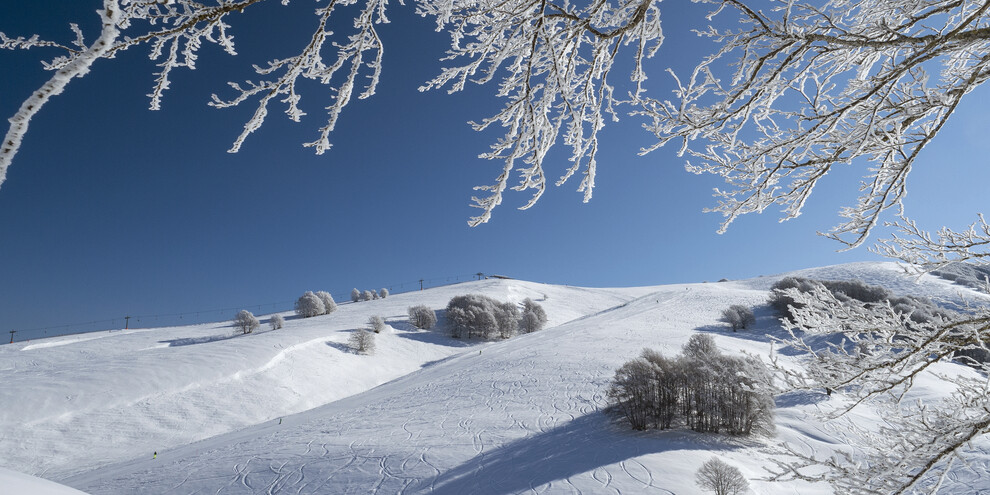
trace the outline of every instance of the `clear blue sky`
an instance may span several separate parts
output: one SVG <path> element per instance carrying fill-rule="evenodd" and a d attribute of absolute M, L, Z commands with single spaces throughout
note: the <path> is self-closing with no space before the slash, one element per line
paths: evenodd
<path fill-rule="evenodd" d="M 516 211 L 529 196 L 510 193 L 489 224 L 469 229 L 471 186 L 490 183 L 502 165 L 476 158 L 502 131 L 475 133 L 465 122 L 486 117 L 500 106 L 493 84 L 450 96 L 443 92 L 419 93 L 416 88 L 436 73 L 447 39 L 408 6 L 391 6 L 392 24 L 380 28 L 386 44 L 384 75 L 376 97 L 351 103 L 332 138 L 334 149 L 320 157 L 301 147 L 323 123 L 324 98 L 318 86 L 304 92 L 302 105 L 309 114 L 300 125 L 290 122 L 274 107 L 264 128 L 250 137 L 240 154 L 225 153 L 254 108 L 219 110 L 205 106 L 212 92 L 224 95 L 226 81 L 251 79 L 250 64 L 297 53 L 316 18 L 307 13 L 273 27 L 264 21 L 286 13 L 313 10 L 309 0 L 296 0 L 288 10 L 273 1 L 233 18 L 239 56 L 231 58 L 212 45 L 201 50 L 198 70 L 176 72 L 161 112 L 147 110 L 154 69 L 145 50 L 130 50 L 114 60 L 99 60 L 87 77 L 76 80 L 37 116 L 0 192 L 0 336 L 17 329 L 27 338 L 44 332 L 26 330 L 117 318 L 127 315 L 159 315 L 225 308 L 248 308 L 260 314 L 287 308 L 305 290 L 326 290 L 338 297 L 354 287 L 408 291 L 421 277 L 442 284 L 448 276 L 493 273 L 547 283 L 592 286 L 631 286 L 751 277 L 801 268 L 877 258 L 864 249 L 838 254 L 839 246 L 814 234 L 837 223 L 837 209 L 855 198 L 861 169 L 844 166 L 818 189 L 803 217 L 778 225 L 776 212 L 740 219 L 726 235 L 715 234 L 721 216 L 701 213 L 719 182 L 714 177 L 689 175 L 671 148 L 638 158 L 637 149 L 652 142 L 633 116 L 605 129 L 594 200 L 582 205 L 576 181 L 550 190 L 532 210 Z M 908 212 L 928 227 L 968 224 L 985 203 L 986 89 L 974 94 L 922 160 L 909 183 Z M 0 30 L 12 36 L 37 34 L 67 42 L 73 39 L 67 23 L 78 22 L 92 39 L 98 26 L 98 0 L 0 2 Z M 663 67 L 685 68 L 711 47 L 688 31 L 699 20 L 697 6 L 664 5 L 666 42 L 652 66 L 650 90 L 660 96 L 671 88 Z M 0 51 L 0 114 L 6 119 L 48 76 L 39 63 L 53 51 Z M 558 151 L 547 168 L 552 175 L 564 171 L 566 154 Z M 111 327 L 102 323 L 59 328 L 57 332 Z M 145 318 L 131 326 L 157 326 L 174 320 Z M 230 318 L 218 312 L 199 314 L 199 320 Z"/>

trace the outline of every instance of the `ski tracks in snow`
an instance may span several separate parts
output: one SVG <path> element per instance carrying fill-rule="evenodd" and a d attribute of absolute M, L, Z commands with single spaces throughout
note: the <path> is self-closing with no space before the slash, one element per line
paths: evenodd
<path fill-rule="evenodd" d="M 85 487 L 94 494 L 118 492 L 137 480 L 152 493 L 342 493 L 358 491 L 385 494 L 433 494 L 438 495 L 527 493 L 673 493 L 654 474 L 644 457 L 670 449 L 663 441 L 618 429 L 601 410 L 605 405 L 604 388 L 617 364 L 628 355 L 611 356 L 610 338 L 627 334 L 613 322 L 639 318 L 656 322 L 658 310 L 691 295 L 680 288 L 637 298 L 595 315 L 608 315 L 604 323 L 593 315 L 562 327 L 486 345 L 482 353 L 472 350 L 357 396 L 301 414 L 301 420 L 274 429 L 270 435 L 216 443 L 182 463 L 187 473 L 172 472 L 178 465 L 162 465 L 157 473 L 140 478 L 112 480 Z M 269 369 L 291 352 L 313 343 L 305 342 L 284 351 L 256 371 Z M 588 345 L 589 338 L 602 345 Z"/>

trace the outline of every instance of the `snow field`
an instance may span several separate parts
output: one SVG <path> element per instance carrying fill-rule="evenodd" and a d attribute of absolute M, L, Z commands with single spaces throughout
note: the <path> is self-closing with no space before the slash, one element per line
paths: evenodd
<path fill-rule="evenodd" d="M 285 329 L 268 331 L 267 315 L 257 315 L 263 324 L 254 334 L 240 335 L 228 322 L 181 327 L 64 337 L 0 346 L 0 402 L 6 407 L 0 408 L 0 466 L 56 480 L 103 465 L 130 460 L 312 408 L 358 393 L 464 350 L 468 344 L 435 333 L 416 330 L 407 324 L 406 307 L 419 303 L 442 309 L 450 298 L 466 290 L 494 293 L 505 300 L 511 296 L 505 282 L 482 281 L 364 302 L 343 304 L 332 315 L 303 319 L 287 312 Z M 347 340 L 352 331 L 365 325 L 371 315 L 382 315 L 394 330 L 378 335 L 375 356 L 359 356 L 349 351 Z M 581 313 L 583 308 L 571 308 L 567 294 L 586 290 L 523 284 L 512 289 L 514 298 L 553 296 L 561 310 L 551 316 L 551 325 Z M 591 311 L 599 310 L 632 297 L 604 290 L 592 301 L 577 299 Z"/>
<path fill-rule="evenodd" d="M 34 349 L 0 346 L 3 404 L 17 404 L 1 416 L 0 465 L 57 480 L 90 493 L 382 493 L 499 494 L 510 493 L 698 493 L 693 472 L 714 454 L 742 470 L 754 493 L 831 493 L 825 484 L 765 481 L 773 459 L 781 459 L 781 441 L 804 453 L 827 456 L 857 439 L 849 423 L 870 430 L 884 420 L 867 407 L 836 421 L 822 423 L 819 413 L 834 410 L 843 400 L 842 393 L 789 392 L 778 399 L 776 438 L 736 438 L 683 431 L 635 432 L 605 412 L 605 391 L 616 369 L 647 346 L 672 356 L 696 332 L 711 333 L 724 353 L 770 354 L 769 335 L 783 332 L 765 304 L 766 289 L 779 276 L 732 282 L 621 289 L 591 289 L 491 280 L 393 296 L 383 300 L 341 305 L 336 314 L 308 319 L 287 319 L 285 329 L 226 339 L 212 338 L 234 330 L 221 324 L 165 329 Z M 441 309 L 453 295 L 479 293 L 516 303 L 529 296 L 546 308 L 550 321 L 546 330 L 492 343 L 464 342 L 409 328 L 404 309 L 418 303 Z M 973 292 L 934 278 L 909 279 L 889 264 L 868 263 L 806 270 L 793 274 L 817 278 L 856 278 L 906 293 L 952 299 L 978 298 Z M 946 485 L 947 493 L 972 493 L 990 473 L 990 445 L 979 441 L 967 465 L 953 470 Z M 378 336 L 375 356 L 359 356 L 345 350 L 346 338 L 372 315 L 384 315 L 391 328 Z M 717 319 L 731 303 L 755 307 L 756 328 L 734 333 Z M 936 398 L 945 393 L 937 379 L 919 385 L 916 398 Z M 785 365 L 798 366 L 802 356 L 778 354 Z M 937 369 L 948 374 L 969 371 L 948 363 Z M 43 404 L 46 414 L 31 418 Z M 60 395 L 76 390 L 72 400 Z"/>

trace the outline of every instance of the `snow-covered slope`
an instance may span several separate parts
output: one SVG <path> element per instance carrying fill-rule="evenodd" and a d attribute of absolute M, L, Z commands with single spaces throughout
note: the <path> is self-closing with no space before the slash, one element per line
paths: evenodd
<path fill-rule="evenodd" d="M 36 477 L 0 468 L 0 487 L 2 487 L 3 493 L 13 494 L 36 495 L 85 495 L 84 493 L 69 487 Z"/>
<path fill-rule="evenodd" d="M 684 432 L 632 432 L 604 413 L 604 391 L 616 368 L 647 346 L 673 355 L 694 332 L 710 332 L 724 351 L 767 355 L 770 346 L 765 334 L 780 331 L 763 303 L 774 276 L 733 282 L 620 289 L 589 289 L 500 280 L 474 282 L 342 306 L 332 316 L 288 320 L 284 330 L 220 339 L 234 331 L 222 324 L 108 334 L 102 339 L 53 340 L 0 347 L 0 402 L 0 466 L 39 475 L 94 493 L 514 493 L 531 491 L 557 493 L 696 493 L 692 473 L 714 453 L 741 469 L 757 493 L 828 493 L 827 486 L 760 481 L 770 463 L 767 450 L 781 440 L 823 455 L 843 445 L 842 436 L 813 414 L 826 403 L 823 395 L 784 396 L 778 405 L 778 438 L 737 439 Z M 477 292 L 502 300 L 538 299 L 551 318 L 546 330 L 500 342 L 466 343 L 408 327 L 404 310 L 415 303 L 442 309 L 451 296 Z M 977 294 L 928 276 L 916 281 L 889 264 L 868 263 L 806 270 L 796 275 L 820 278 L 856 278 L 899 291 L 956 300 L 978 298 Z M 346 351 L 347 336 L 373 315 L 384 315 L 393 329 L 378 336 L 376 355 L 363 357 Z M 757 307 L 758 325 L 754 331 L 733 333 L 717 321 L 720 311 L 732 303 Z M 866 424 L 879 419 L 866 413 L 859 420 Z"/>
<path fill-rule="evenodd" d="M 150 457 L 153 453 L 312 408 L 358 393 L 465 350 L 467 343 L 445 337 L 439 333 L 417 331 L 407 324 L 406 307 L 421 304 L 441 309 L 453 295 L 480 291 L 503 300 L 542 299 L 553 325 L 615 306 L 649 290 L 645 289 L 607 290 L 547 286 L 540 284 L 488 280 L 392 296 L 381 300 L 343 304 L 331 315 L 301 320 L 287 313 L 285 328 L 268 332 L 267 318 L 261 314 L 263 326 L 255 334 L 237 335 L 229 323 L 90 334 L 0 346 L 0 454 L 0 466 L 57 479 L 114 462 Z M 375 356 L 360 356 L 348 351 L 346 342 L 353 330 L 366 325 L 371 315 L 383 316 L 392 329 L 378 337 Z"/>

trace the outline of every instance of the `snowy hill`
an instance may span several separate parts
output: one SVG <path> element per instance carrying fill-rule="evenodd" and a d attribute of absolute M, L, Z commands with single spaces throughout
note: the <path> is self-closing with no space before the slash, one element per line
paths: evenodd
<path fill-rule="evenodd" d="M 824 404 L 824 396 L 784 396 L 777 406 L 778 437 L 741 439 L 685 432 L 632 432 L 604 413 L 604 391 L 616 368 L 647 346 L 674 355 L 694 332 L 711 332 L 723 352 L 767 355 L 770 346 L 765 334 L 781 331 L 763 303 L 776 276 L 731 282 L 617 289 L 587 289 L 509 280 L 485 280 L 341 306 L 329 316 L 288 320 L 284 329 L 234 337 L 228 323 L 100 334 L 0 346 L 0 401 L 0 466 L 65 483 L 90 493 L 513 493 L 531 491 L 604 493 L 697 492 L 692 473 L 714 453 L 741 469 L 756 493 L 828 493 L 828 486 L 759 481 L 769 464 L 767 450 L 780 440 L 825 454 L 843 445 L 842 434 L 813 415 Z M 421 303 L 440 310 L 453 295 L 477 293 L 516 303 L 529 296 L 544 306 L 550 319 L 546 330 L 497 342 L 465 342 L 408 326 L 405 308 Z M 892 264 L 863 263 L 800 271 L 796 275 L 827 279 L 858 279 L 903 293 L 957 300 L 983 297 L 935 277 L 910 278 Z M 391 327 L 378 337 L 376 354 L 364 357 L 346 350 L 348 335 L 374 315 L 384 316 Z M 757 329 L 734 334 L 718 321 L 720 311 L 732 303 L 757 307 Z M 968 470 L 952 477 L 961 486 L 987 471 L 988 456 L 981 454 Z M 856 421 L 866 424 L 879 419 L 864 412 Z"/>

